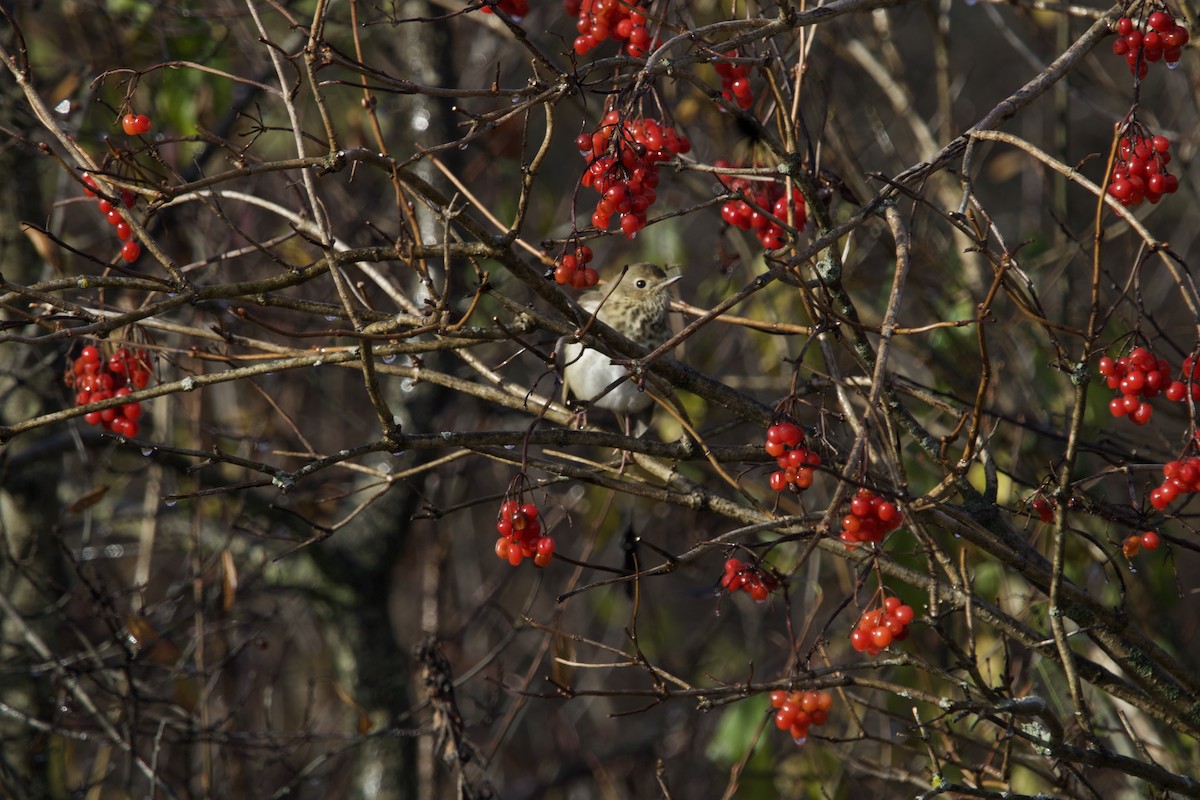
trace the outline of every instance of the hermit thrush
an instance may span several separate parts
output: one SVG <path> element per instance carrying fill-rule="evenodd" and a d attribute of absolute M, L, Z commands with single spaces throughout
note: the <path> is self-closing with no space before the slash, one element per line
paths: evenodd
<path fill-rule="evenodd" d="M 670 299 L 668 287 L 682 276 L 669 277 L 658 267 L 648 262 L 632 265 L 611 291 L 593 291 L 585 293 L 578 301 L 582 308 L 596 314 L 597 318 L 628 338 L 651 349 L 661 345 L 671 336 L 667 315 Z M 613 383 L 630 375 L 624 366 L 612 364 L 612 357 L 572 341 L 562 347 L 565 388 L 578 398 L 598 407 L 612 410 L 622 417 L 648 410 L 654 402 L 629 379 L 600 396 Z M 648 425 L 640 421 L 634 434 L 640 435 Z"/>

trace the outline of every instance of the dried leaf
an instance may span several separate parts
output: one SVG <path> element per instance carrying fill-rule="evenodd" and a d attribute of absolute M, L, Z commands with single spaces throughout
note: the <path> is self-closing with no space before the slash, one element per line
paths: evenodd
<path fill-rule="evenodd" d="M 238 585 L 238 572 L 231 552 L 226 548 L 221 555 L 221 560 L 223 576 L 222 584 L 223 610 L 227 612 L 232 610 L 235 602 Z"/>
<path fill-rule="evenodd" d="M 334 687 L 335 692 L 341 701 L 356 712 L 358 716 L 357 729 L 359 734 L 366 734 L 372 729 L 373 725 L 368 714 L 362 706 L 358 704 L 340 684 L 335 682 Z"/>
<path fill-rule="evenodd" d="M 74 514 L 79 513 L 91 507 L 101 500 L 108 490 L 108 486 L 101 485 L 93 488 L 88 491 L 66 507 L 66 512 Z"/>

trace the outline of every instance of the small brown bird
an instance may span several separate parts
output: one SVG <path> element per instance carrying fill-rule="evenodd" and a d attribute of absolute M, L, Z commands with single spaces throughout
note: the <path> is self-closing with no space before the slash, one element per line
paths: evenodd
<path fill-rule="evenodd" d="M 625 274 L 610 292 L 600 291 L 586 292 L 578 302 L 587 311 L 597 313 L 597 318 L 628 338 L 649 348 L 655 348 L 667 341 L 671 332 L 667 314 L 670 301 L 669 286 L 682 276 L 669 277 L 655 264 L 639 263 L 630 266 Z M 609 385 L 630 374 L 624 366 L 611 364 L 612 356 L 570 341 L 562 347 L 564 370 L 564 390 L 597 407 L 611 410 L 627 421 L 627 416 L 649 410 L 653 401 L 630 380 L 626 380 L 602 396 L 597 398 Z M 639 421 L 634 434 L 641 435 L 649 425 L 646 421 Z"/>

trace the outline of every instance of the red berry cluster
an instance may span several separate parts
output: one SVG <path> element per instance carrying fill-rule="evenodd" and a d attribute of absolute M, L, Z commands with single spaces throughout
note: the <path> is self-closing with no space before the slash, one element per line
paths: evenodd
<path fill-rule="evenodd" d="M 1165 61 L 1172 70 L 1180 59 L 1182 46 L 1190 39 L 1186 28 L 1178 24 L 1167 10 L 1160 8 L 1138 22 L 1124 15 L 1116 22 L 1116 31 L 1119 36 L 1112 44 L 1114 54 L 1124 57 L 1132 72 L 1140 78 L 1146 77 L 1149 62 Z"/>
<path fill-rule="evenodd" d="M 119 239 L 123 242 L 120 252 L 121 257 L 126 261 L 132 263 L 140 257 L 141 247 L 139 243 L 132 239 L 132 229 L 108 200 L 102 198 L 98 203 L 98 207 L 108 223 L 113 226 Z M 94 178 L 88 173 L 83 173 L 81 179 L 87 186 L 84 193 L 89 197 L 95 197 L 100 188 Z M 128 190 L 122 190 L 122 201 L 126 208 L 132 208 L 136 201 L 136 195 Z"/>
<path fill-rule="evenodd" d="M 735 103 L 743 110 L 750 108 L 753 103 L 753 97 L 749 77 L 749 66 L 742 64 L 733 63 L 726 61 L 718 61 L 713 65 L 722 82 L 722 95 L 728 100 Z M 737 58 L 739 54 L 734 50 L 724 54 L 724 58 Z"/>
<path fill-rule="evenodd" d="M 784 421 L 773 425 L 768 428 L 765 446 L 766 453 L 775 458 L 780 469 L 772 473 L 769 480 L 771 488 L 776 492 L 780 492 L 787 488 L 796 493 L 813 485 L 814 467 L 821 465 L 821 459 L 818 453 L 804 446 L 804 433 L 801 427 L 793 423 Z"/>
<path fill-rule="evenodd" d="M 770 693 L 770 702 L 775 711 L 774 717 L 776 727 L 789 733 L 797 745 L 805 744 L 810 726 L 825 724 L 832 705 L 832 698 L 828 693 L 820 691 L 809 691 L 805 692 L 776 690 Z"/>
<path fill-rule="evenodd" d="M 576 145 L 588 162 L 588 167 L 582 177 L 582 184 L 594 189 L 601 195 L 592 218 L 593 225 L 600 230 L 607 230 L 614 214 L 619 216 L 621 230 L 631 239 L 645 226 L 647 209 L 656 200 L 656 189 L 659 182 L 658 163 L 690 151 L 691 143 L 687 138 L 678 134 L 672 126 L 648 118 L 622 119 L 618 110 L 609 110 L 595 133 L 577 136 Z"/>
<path fill-rule="evenodd" d="M 565 252 L 557 259 L 554 274 L 555 281 L 560 285 L 581 289 L 593 286 L 598 282 L 598 272 L 587 265 L 592 261 L 593 255 L 592 249 L 588 246 L 577 243 L 573 252 Z"/>
<path fill-rule="evenodd" d="M 1163 510 L 1181 494 L 1189 494 L 1200 491 L 1200 457 L 1188 457 L 1183 459 L 1166 463 L 1163 468 L 1164 481 L 1161 485 L 1150 492 L 1149 499 L 1151 505 L 1158 510 Z"/>
<path fill-rule="evenodd" d="M 764 602 L 772 591 L 778 587 L 778 582 L 773 576 L 756 566 L 745 563 L 736 558 L 731 558 L 726 561 L 724 568 L 724 573 L 720 581 L 720 586 L 730 592 L 741 590 L 746 592 L 758 603 Z"/>
<path fill-rule="evenodd" d="M 146 115 L 140 114 L 126 113 L 122 118 L 121 122 L 124 133 L 129 136 L 141 135 L 147 133 L 151 130 L 152 124 L 151 119 Z"/>
<path fill-rule="evenodd" d="M 1147 401 L 1161 394 L 1173 402 L 1182 402 L 1190 395 L 1193 400 L 1200 399 L 1200 365 L 1189 355 L 1183 362 L 1184 380 L 1172 380 L 1170 364 L 1164 359 L 1156 358 L 1147 348 L 1135 347 L 1128 356 L 1114 359 L 1105 355 L 1099 359 L 1098 370 L 1106 379 L 1107 386 L 1120 392 L 1109 404 L 1110 413 L 1115 417 L 1126 416 L 1137 425 L 1145 425 L 1151 418 L 1153 410 Z"/>
<path fill-rule="evenodd" d="M 1148 551 L 1157 550 L 1161 543 L 1161 539 L 1158 533 L 1152 529 L 1139 534 L 1132 534 L 1123 541 L 1122 550 L 1126 558 L 1131 559 L 1137 555 L 1142 548 Z"/>
<path fill-rule="evenodd" d="M 904 604 L 898 597 L 886 597 L 881 608 L 870 610 L 863 614 L 851 636 L 851 643 L 855 650 L 873 656 L 877 655 L 896 641 L 907 639 L 909 625 L 916 615 L 911 606 Z"/>
<path fill-rule="evenodd" d="M 860 488 L 850 503 L 850 513 L 842 518 L 841 540 L 852 547 L 860 543 L 872 543 L 879 542 L 885 534 L 899 527 L 903 519 L 903 515 L 895 504 L 882 498 L 867 488 Z"/>
<path fill-rule="evenodd" d="M 1150 137 L 1139 123 L 1133 122 L 1127 132 L 1120 140 L 1117 157 L 1107 192 L 1127 207 L 1135 207 L 1145 200 L 1155 205 L 1164 195 L 1176 192 L 1179 186 L 1178 178 L 1168 173 L 1166 166 L 1171 160 L 1169 139 L 1160 135 Z"/>
<path fill-rule="evenodd" d="M 83 348 L 65 377 L 65 385 L 76 390 L 75 407 L 131 394 L 133 390 L 146 388 L 150 379 L 148 359 L 143 351 L 132 352 L 124 347 L 118 349 L 105 362 L 98 348 L 90 345 Z M 137 436 L 143 409 L 138 401 L 86 413 L 83 417 L 88 424 L 99 425 L 117 434 L 130 438 Z"/>
<path fill-rule="evenodd" d="M 501 505 L 496 528 L 501 535 L 495 546 L 496 555 L 500 558 L 506 560 L 513 566 L 519 565 L 524 558 L 532 558 L 536 566 L 545 567 L 551 562 L 555 547 L 553 537 L 543 535 L 536 504 L 530 503 L 521 504 L 514 500 L 506 500 Z"/>
<path fill-rule="evenodd" d="M 787 235 L 782 227 L 765 214 L 757 210 L 743 199 L 727 201 L 722 207 L 721 216 L 726 223 L 742 229 L 753 231 L 764 249 L 774 250 L 783 246 Z M 752 181 L 746 178 L 727 175 L 719 175 L 720 182 L 730 191 L 742 193 L 761 209 L 768 209 L 775 218 L 786 222 L 788 218 L 788 204 L 785 185 L 778 181 Z M 794 228 L 801 231 L 806 225 L 806 206 L 800 190 L 793 186 L 791 204 Z M 730 163 L 719 159 L 714 165 L 719 168 L 731 168 Z"/>
<path fill-rule="evenodd" d="M 610 38 L 622 45 L 631 57 L 645 57 L 652 46 L 652 36 L 647 26 L 645 7 L 635 0 L 564 0 L 564 8 L 569 15 L 577 18 L 577 30 L 580 35 L 574 40 L 574 52 L 582 56 L 598 46 L 600 42 Z"/>

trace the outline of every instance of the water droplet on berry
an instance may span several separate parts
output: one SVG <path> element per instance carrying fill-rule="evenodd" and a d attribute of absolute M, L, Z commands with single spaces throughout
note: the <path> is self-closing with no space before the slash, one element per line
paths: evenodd
<path fill-rule="evenodd" d="M 1179 62 L 1167 62 L 1167 68 L 1173 71 L 1178 68 Z"/>
<path fill-rule="evenodd" d="M 807 740 L 805 736 L 800 738 L 796 738 L 793 740 L 796 745 L 800 746 L 805 744 Z M 967 0 L 968 4 L 973 4 L 973 0 Z"/>

